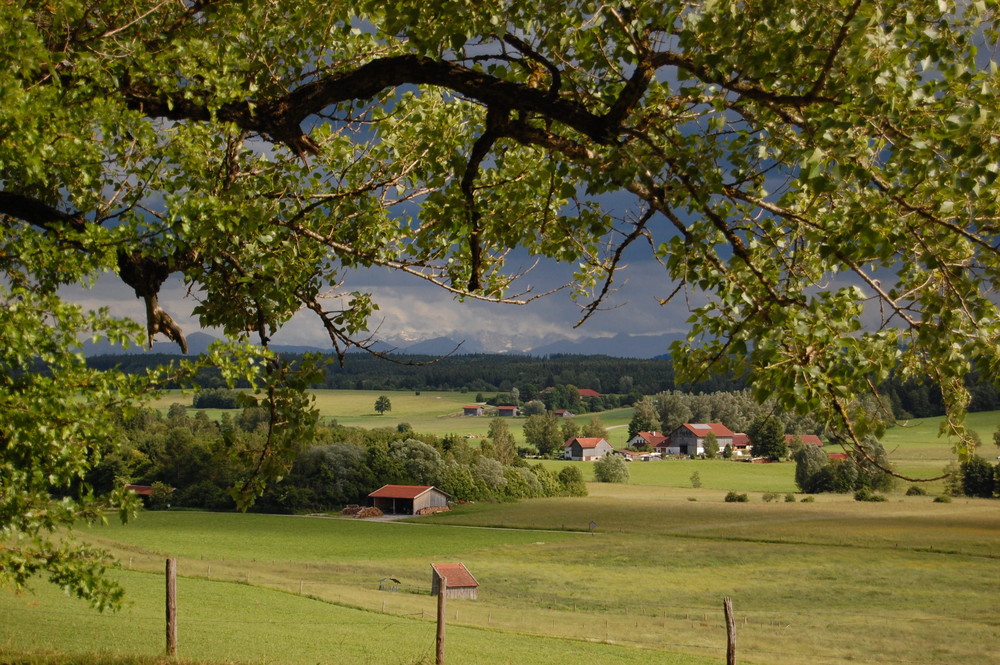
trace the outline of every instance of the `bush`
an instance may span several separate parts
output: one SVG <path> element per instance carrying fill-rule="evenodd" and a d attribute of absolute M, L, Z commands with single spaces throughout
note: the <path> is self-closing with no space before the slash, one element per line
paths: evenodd
<path fill-rule="evenodd" d="M 915 485 L 911 485 L 906 492 L 906 496 L 923 496 L 927 495 L 927 491 L 923 487 Z"/>
<path fill-rule="evenodd" d="M 630 475 L 627 464 L 623 458 L 616 454 L 606 454 L 594 463 L 594 477 L 596 481 L 608 483 L 627 483 Z"/>
<path fill-rule="evenodd" d="M 992 497 L 994 490 L 994 469 L 985 459 L 977 455 L 973 455 L 970 459 L 961 463 L 960 468 L 963 493 L 969 496 L 988 498 Z"/>
<path fill-rule="evenodd" d="M 587 490 L 582 473 L 578 466 L 567 466 L 559 471 L 558 478 L 563 488 L 564 493 L 568 496 L 587 496 Z"/>
<path fill-rule="evenodd" d="M 884 502 L 888 500 L 886 496 L 873 492 L 870 488 L 864 487 L 855 492 L 854 497 L 855 501 L 872 502 Z"/>
<path fill-rule="evenodd" d="M 815 502 L 815 497 L 811 496 L 806 496 L 801 499 L 800 502 L 806 503 L 810 503 Z"/>
<path fill-rule="evenodd" d="M 744 493 L 738 493 L 734 491 L 730 491 L 725 497 L 725 502 L 749 502 L 749 498 L 748 494 Z"/>
<path fill-rule="evenodd" d="M 791 493 L 787 493 L 784 498 L 785 503 L 791 502 L 795 502 L 796 500 L 795 495 Z"/>
<path fill-rule="evenodd" d="M 934 503 L 951 503 L 953 498 L 949 495 L 941 495 L 934 498 Z"/>
<path fill-rule="evenodd" d="M 776 501 L 780 494 L 773 492 L 767 492 L 762 495 L 763 502 L 769 502 Z"/>

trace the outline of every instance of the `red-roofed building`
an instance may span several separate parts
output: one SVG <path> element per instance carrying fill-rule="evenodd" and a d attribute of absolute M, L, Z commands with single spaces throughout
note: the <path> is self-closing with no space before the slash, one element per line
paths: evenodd
<path fill-rule="evenodd" d="M 602 397 L 602 394 L 594 390 L 585 388 L 580 388 L 578 391 L 581 398 L 595 398 Z"/>
<path fill-rule="evenodd" d="M 752 443 L 748 435 L 744 433 L 734 433 L 732 445 L 733 457 L 749 457 L 752 453 Z"/>
<path fill-rule="evenodd" d="M 431 565 L 432 569 L 432 595 L 439 595 L 440 579 L 446 580 L 446 598 L 461 598 L 473 600 L 477 599 L 479 583 L 462 563 L 440 563 Z"/>
<path fill-rule="evenodd" d="M 669 436 L 670 442 L 668 449 L 669 454 L 696 456 L 704 455 L 704 443 L 709 434 L 714 434 L 720 451 L 724 449 L 726 445 L 732 445 L 734 433 L 721 423 L 686 423 L 676 428 Z"/>
<path fill-rule="evenodd" d="M 511 406 L 506 405 L 502 406 L 497 406 L 497 415 L 501 417 L 513 417 L 519 415 L 519 408 L 516 406 Z"/>
<path fill-rule="evenodd" d="M 573 437 L 564 442 L 564 459 L 576 461 L 592 461 L 614 452 L 613 448 L 604 438 L 596 437 Z"/>
<path fill-rule="evenodd" d="M 823 447 L 823 442 L 817 435 L 809 434 L 786 434 L 785 437 L 786 445 L 790 446 L 794 443 L 796 439 L 800 440 L 803 445 L 814 445 L 819 447 Z"/>
<path fill-rule="evenodd" d="M 407 514 L 414 515 L 446 509 L 447 511 L 450 495 L 432 486 L 390 485 L 385 485 L 368 495 L 374 507 L 378 508 L 387 514 Z"/>
<path fill-rule="evenodd" d="M 484 407 L 481 405 L 467 405 L 463 407 L 463 416 L 482 416 L 484 412 Z"/>
<path fill-rule="evenodd" d="M 627 442 L 629 446 L 634 448 L 640 446 L 648 444 L 651 448 L 655 449 L 661 444 L 667 441 L 668 437 L 660 433 L 653 431 L 648 431 L 644 432 L 639 432 Z"/>

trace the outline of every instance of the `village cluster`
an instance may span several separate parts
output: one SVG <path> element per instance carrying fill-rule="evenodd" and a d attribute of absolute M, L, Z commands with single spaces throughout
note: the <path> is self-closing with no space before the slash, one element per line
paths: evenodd
<path fill-rule="evenodd" d="M 576 461 L 594 461 L 609 454 L 621 455 L 628 461 L 651 461 L 673 456 L 699 457 L 705 454 L 706 442 L 713 434 L 720 452 L 729 446 L 733 458 L 752 459 L 753 443 L 747 434 L 733 432 L 722 423 L 687 423 L 681 425 L 668 435 L 652 431 L 639 432 L 628 441 L 628 448 L 616 450 L 602 437 L 572 437 L 564 443 L 564 459 Z M 788 446 L 797 441 L 804 445 L 824 446 L 822 440 L 817 435 L 785 435 Z"/>

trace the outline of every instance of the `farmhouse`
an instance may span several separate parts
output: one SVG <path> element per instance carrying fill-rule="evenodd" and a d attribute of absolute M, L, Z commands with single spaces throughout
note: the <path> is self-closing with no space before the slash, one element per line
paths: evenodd
<path fill-rule="evenodd" d="M 446 598 L 460 598 L 473 600 L 477 599 L 479 583 L 462 563 L 441 563 L 432 565 L 432 595 L 438 595 L 442 577 L 446 581 L 447 587 Z"/>
<path fill-rule="evenodd" d="M 480 405 L 468 405 L 463 407 L 463 416 L 482 416 L 484 412 L 484 407 Z"/>
<path fill-rule="evenodd" d="M 590 461 L 599 459 L 604 456 L 614 452 L 613 448 L 604 438 L 596 437 L 573 437 L 564 442 L 564 459 L 578 461 Z"/>
<path fill-rule="evenodd" d="M 416 515 L 448 509 L 448 502 L 450 495 L 433 486 L 386 485 L 368 495 L 374 507 L 378 508 L 387 514 L 403 514 Z"/>
<path fill-rule="evenodd" d="M 651 448 L 656 449 L 662 443 L 666 442 L 669 438 L 664 435 L 654 431 L 647 431 L 645 432 L 639 432 L 627 442 L 628 446 L 633 448 L 648 444 Z"/>
<path fill-rule="evenodd" d="M 709 434 L 714 434 L 720 450 L 724 449 L 726 445 L 732 445 L 734 433 L 721 423 L 686 423 L 676 428 L 669 436 L 670 444 L 668 448 L 669 454 L 697 456 L 704 454 L 704 443 Z"/>
<path fill-rule="evenodd" d="M 553 415 L 558 418 L 570 418 L 575 417 L 575 414 L 566 409 L 560 409 L 553 411 Z"/>
<path fill-rule="evenodd" d="M 513 417 L 519 415 L 519 408 L 516 406 L 511 406 L 506 405 L 502 406 L 497 406 L 497 412 L 498 416 L 503 417 Z"/>

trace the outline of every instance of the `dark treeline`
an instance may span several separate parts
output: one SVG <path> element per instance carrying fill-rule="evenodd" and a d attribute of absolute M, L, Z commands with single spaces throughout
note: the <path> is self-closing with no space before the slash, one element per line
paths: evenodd
<path fill-rule="evenodd" d="M 652 394 L 677 388 L 672 361 L 668 358 L 646 359 L 629 359 L 598 355 L 555 355 L 544 357 L 498 354 L 475 354 L 444 357 L 413 355 L 401 355 L 385 358 L 360 353 L 349 355 L 341 367 L 332 357 L 322 381 L 315 384 L 315 388 L 377 390 L 449 390 L 475 392 L 508 392 L 514 388 L 520 390 L 522 399 L 532 399 L 548 387 L 570 385 L 608 394 Z M 118 368 L 128 373 L 138 373 L 176 361 L 179 356 L 165 354 L 96 355 L 88 359 L 88 364 L 98 369 Z M 679 386 L 693 392 L 711 392 L 742 389 L 742 383 L 723 377 L 712 376 L 694 385 Z M 221 377 L 205 369 L 196 378 L 201 387 L 217 388 L 222 386 Z M 289 353 L 282 358 L 294 363 L 299 356 Z"/>
<path fill-rule="evenodd" d="M 693 394 L 738 391 L 746 387 L 743 381 L 724 376 L 711 376 L 695 384 L 677 384 L 670 358 L 631 359 L 589 355 L 556 355 L 545 357 L 497 354 L 479 354 L 445 357 L 400 355 L 390 360 L 359 353 L 349 355 L 342 368 L 331 358 L 323 379 L 314 388 L 382 390 L 449 390 L 479 393 L 507 393 L 517 388 L 521 402 L 541 398 L 544 388 L 570 386 L 619 396 L 619 404 L 607 404 L 607 408 L 630 405 L 643 396 L 678 390 Z M 881 385 L 880 390 L 896 417 L 900 419 L 941 416 L 944 412 L 940 391 L 929 383 L 893 378 Z M 96 356 L 88 359 L 90 365 L 99 369 L 117 367 L 129 373 L 144 372 L 151 368 L 166 365 L 179 357 L 166 354 Z M 973 372 L 966 381 L 971 395 L 970 412 L 1000 410 L 1000 392 L 988 377 Z M 220 388 L 224 385 L 220 376 L 211 370 L 202 370 L 195 380 L 203 388 Z M 296 355 L 285 356 L 294 363 Z"/>

